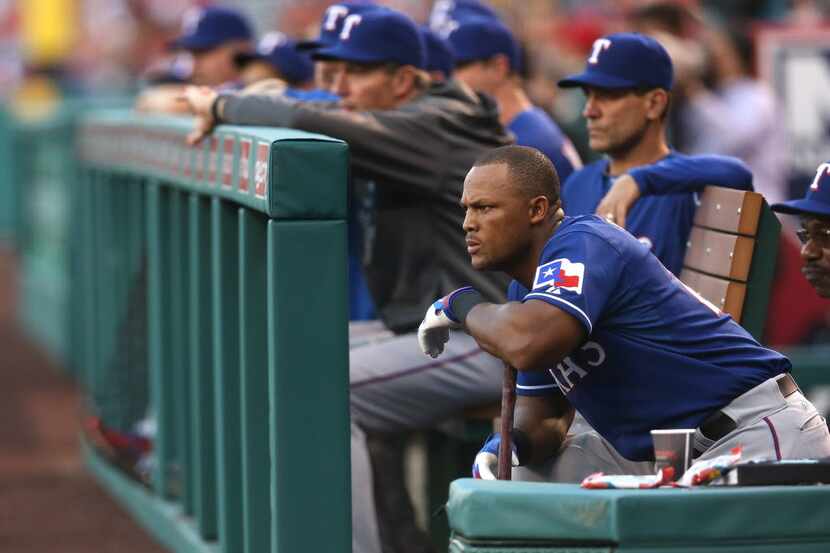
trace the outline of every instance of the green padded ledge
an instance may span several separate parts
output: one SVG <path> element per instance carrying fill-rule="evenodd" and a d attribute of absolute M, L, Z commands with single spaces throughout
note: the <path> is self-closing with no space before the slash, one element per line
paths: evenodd
<path fill-rule="evenodd" d="M 486 541 L 533 543 L 541 542 L 591 546 L 613 545 L 623 549 L 628 546 L 669 547 L 723 543 L 780 544 L 823 544 L 824 551 L 830 551 L 830 488 L 819 486 L 634 490 L 585 490 L 574 484 L 557 484 L 487 481 L 460 479 L 451 484 L 447 510 L 451 528 L 459 539 L 475 542 Z"/>
<path fill-rule="evenodd" d="M 345 219 L 347 211 L 347 187 L 349 171 L 349 150 L 345 142 L 322 135 L 297 130 L 265 127 L 220 125 L 197 146 L 188 146 L 185 140 L 193 125 L 192 119 L 185 117 L 140 115 L 128 110 L 102 110 L 82 117 L 78 137 L 78 148 L 83 165 L 90 169 L 102 169 L 155 179 L 165 185 L 210 196 L 222 197 L 263 213 L 271 218 L 285 220 L 318 220 Z"/>

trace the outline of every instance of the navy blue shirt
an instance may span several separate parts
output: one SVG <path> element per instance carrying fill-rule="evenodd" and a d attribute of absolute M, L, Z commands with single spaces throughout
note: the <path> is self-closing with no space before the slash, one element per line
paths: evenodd
<path fill-rule="evenodd" d="M 653 164 L 633 169 L 630 173 L 640 188 L 642 196 L 632 207 L 626 218 L 626 229 L 647 246 L 668 269 L 677 275 L 681 269 L 688 237 L 691 229 L 698 200 L 697 192 L 707 185 L 711 185 L 748 190 L 752 190 L 752 175 L 743 163 L 734 158 L 713 155 L 701 156 L 689 156 L 672 152 L 668 156 Z M 588 165 L 581 170 L 574 173 L 563 184 L 561 195 L 565 213 L 572 216 L 592 214 L 615 180 L 608 175 L 609 159 L 602 159 Z"/>
<path fill-rule="evenodd" d="M 627 459 L 638 461 L 654 459 L 650 430 L 665 428 L 696 428 L 709 415 L 754 386 L 792 368 L 786 357 L 757 343 L 742 327 L 679 281 L 632 235 L 595 216 L 566 217 L 547 243 L 539 259 L 532 291 L 514 281 L 509 285 L 508 301 L 543 301 L 572 315 L 585 329 L 588 339 L 555 367 L 545 371 L 520 371 L 517 380 L 518 395 L 544 396 L 563 393 L 576 410 Z"/>
<path fill-rule="evenodd" d="M 575 170 L 581 168 L 582 164 L 578 154 L 570 141 L 562 132 L 556 124 L 544 111 L 536 106 L 520 113 L 509 123 L 508 128 L 516 137 L 516 144 L 524 146 L 533 147 L 544 153 L 555 166 L 560 182 L 564 182 Z"/>

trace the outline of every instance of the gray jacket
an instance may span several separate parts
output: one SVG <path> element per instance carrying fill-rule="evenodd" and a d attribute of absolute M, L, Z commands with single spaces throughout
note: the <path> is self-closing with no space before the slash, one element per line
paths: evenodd
<path fill-rule="evenodd" d="M 471 284 L 493 301 L 504 301 L 507 279 L 504 275 L 476 271 L 471 267 L 462 226 L 464 213 L 459 203 L 465 176 L 477 158 L 486 150 L 511 143 L 513 137 L 500 125 L 496 104 L 485 96 L 477 95 L 452 82 L 434 85 L 419 96 L 399 108 L 385 111 L 348 112 L 330 103 L 311 103 L 275 96 L 227 96 L 222 120 L 230 123 L 290 127 L 323 134 L 344 140 L 349 144 L 353 177 L 375 181 L 374 225 L 364 233 L 372 238 L 365 256 L 365 270 L 371 294 L 381 319 L 396 332 L 410 331 L 416 328 L 430 302 L 458 287 Z"/>

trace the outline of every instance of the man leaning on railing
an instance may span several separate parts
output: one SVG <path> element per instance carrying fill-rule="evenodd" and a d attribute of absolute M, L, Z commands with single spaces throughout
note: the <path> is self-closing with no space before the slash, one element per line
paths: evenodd
<path fill-rule="evenodd" d="M 219 94 L 208 88 L 190 88 L 185 95 L 199 118 L 192 140 L 199 140 L 219 122 L 292 127 L 344 139 L 350 146 L 352 176 L 374 182 L 373 211 L 360 218 L 366 245 L 364 260 L 366 276 L 386 337 L 350 348 L 354 551 L 380 552 L 379 534 L 383 539 L 417 541 L 413 526 L 392 531 L 377 530 L 404 494 L 396 455 L 386 455 L 384 462 L 369 462 L 365 433 L 379 433 L 395 444 L 394 436 L 404 430 L 428 427 L 468 406 L 494 400 L 499 395 L 501 366 L 465 335 L 458 338 L 445 362 L 425 364 L 413 338 L 424 308 L 436 294 L 446 293 L 469 279 L 475 280 L 487 296 L 502 302 L 507 281 L 495 275 L 475 272 L 465 261 L 466 248 L 462 226 L 463 212 L 458 202 L 465 173 L 476 158 L 485 151 L 512 142 L 500 123 L 494 102 L 453 81 L 432 85 L 424 68 L 424 45 L 417 26 L 406 16 L 385 7 L 344 16 L 336 10 L 331 17 L 343 16 L 338 41 L 314 52 L 313 59 L 327 61 L 334 70 L 331 91 L 341 97 L 340 102 L 305 102 L 281 96 Z M 377 509 L 374 504 L 372 468 L 378 489 L 400 488 L 395 494 L 379 493 Z"/>

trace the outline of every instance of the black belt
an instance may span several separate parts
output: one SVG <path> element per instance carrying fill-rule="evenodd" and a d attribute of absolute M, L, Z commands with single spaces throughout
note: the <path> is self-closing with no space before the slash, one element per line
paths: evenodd
<path fill-rule="evenodd" d="M 732 431 L 736 428 L 736 421 L 720 410 L 708 416 L 699 427 L 700 432 L 709 440 L 716 441 L 720 439 Z M 787 373 L 776 381 L 783 397 L 787 397 L 800 390 L 791 375 Z"/>

